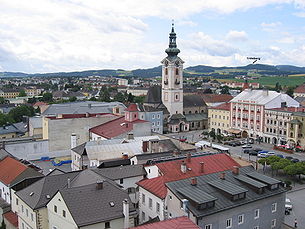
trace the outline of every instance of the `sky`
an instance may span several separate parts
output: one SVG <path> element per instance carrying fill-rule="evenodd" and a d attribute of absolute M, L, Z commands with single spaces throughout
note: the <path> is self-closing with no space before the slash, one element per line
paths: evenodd
<path fill-rule="evenodd" d="M 174 20 L 178 48 L 182 51 L 179 55 L 185 62 L 185 67 L 199 65 L 222 66 L 237 66 L 250 64 L 248 56 L 262 58 L 258 63 L 276 65 L 287 64 L 299 66 L 305 66 L 305 0 L 110 0 L 0 0 L 0 71 L 8 71 L 34 73 L 69 71 L 77 71 L 93 69 L 131 69 L 157 67 L 166 55 L 165 50 L 168 46 L 168 35 L 170 31 L 172 20 Z"/>

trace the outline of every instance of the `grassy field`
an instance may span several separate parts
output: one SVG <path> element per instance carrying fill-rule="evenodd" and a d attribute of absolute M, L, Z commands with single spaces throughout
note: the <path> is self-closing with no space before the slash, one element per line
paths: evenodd
<path fill-rule="evenodd" d="M 256 80 L 249 80 L 249 82 L 257 82 L 261 84 L 261 85 L 273 87 L 277 82 L 282 86 L 296 86 L 305 83 L 305 75 L 298 74 L 300 75 L 291 75 L 288 77 L 262 77 Z M 242 82 L 245 80 L 233 79 L 216 79 L 219 80 L 221 82 L 228 82 L 233 81 Z"/>

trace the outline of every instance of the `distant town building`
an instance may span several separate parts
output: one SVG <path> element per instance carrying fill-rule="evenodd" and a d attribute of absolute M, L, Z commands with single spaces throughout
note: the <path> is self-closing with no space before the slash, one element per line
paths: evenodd
<path fill-rule="evenodd" d="M 226 82 L 221 85 L 223 86 L 227 86 L 231 88 L 244 88 L 246 83 L 246 82 Z M 260 87 L 260 84 L 255 82 L 250 82 L 252 83 L 247 83 L 248 84 L 248 88 L 257 89 L 261 88 Z"/>
<path fill-rule="evenodd" d="M 300 85 L 296 88 L 294 90 L 294 95 L 293 93 L 294 97 L 305 97 L 305 84 L 301 84 L 303 85 Z"/>

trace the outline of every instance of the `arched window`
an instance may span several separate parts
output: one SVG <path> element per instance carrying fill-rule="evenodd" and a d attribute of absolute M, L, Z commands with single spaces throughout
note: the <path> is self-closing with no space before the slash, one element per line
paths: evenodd
<path fill-rule="evenodd" d="M 179 75 L 179 68 L 176 68 L 176 75 Z"/>
<path fill-rule="evenodd" d="M 169 74 L 168 73 L 168 69 L 166 67 L 165 69 L 165 75 Z"/>

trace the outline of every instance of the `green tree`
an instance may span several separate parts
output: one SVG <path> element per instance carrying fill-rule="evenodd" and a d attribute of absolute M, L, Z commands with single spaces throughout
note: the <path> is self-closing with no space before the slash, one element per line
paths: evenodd
<path fill-rule="evenodd" d="M 275 90 L 278 92 L 280 92 L 282 89 L 282 87 L 279 83 L 278 81 L 275 86 Z"/>
<path fill-rule="evenodd" d="M 145 96 L 135 96 L 134 99 L 134 103 L 138 103 L 143 104 L 145 100 Z"/>
<path fill-rule="evenodd" d="M 20 97 L 24 97 L 28 95 L 26 93 L 25 90 L 20 90 L 19 93 L 18 97 L 19 96 Z"/>
<path fill-rule="evenodd" d="M 230 94 L 229 89 L 229 87 L 228 86 L 224 86 L 221 90 L 220 93 L 223 94 Z"/>
<path fill-rule="evenodd" d="M 290 96 L 291 97 L 293 97 L 294 89 L 293 87 L 288 87 L 287 91 L 286 89 L 286 94 Z"/>
<path fill-rule="evenodd" d="M 37 98 L 35 97 L 31 98 L 29 98 L 28 101 L 28 103 L 33 104 L 37 102 Z"/>
<path fill-rule="evenodd" d="M 74 96 L 70 97 L 69 98 L 69 102 L 74 102 L 78 99 Z"/>
<path fill-rule="evenodd" d="M 14 121 L 9 115 L 0 113 L 0 126 L 4 126 L 4 125 L 13 123 Z"/>
<path fill-rule="evenodd" d="M 45 92 L 47 93 L 44 93 L 41 99 L 41 101 L 46 102 L 52 102 L 53 101 L 53 97 L 52 93 L 49 92 Z"/>
<path fill-rule="evenodd" d="M 130 93 L 129 93 L 127 98 L 127 102 L 131 102 L 130 103 L 134 102 L 134 97 L 136 96 L 134 96 Z"/>
<path fill-rule="evenodd" d="M 92 97 L 88 100 L 91 101 L 96 101 L 98 100 L 94 97 Z"/>
<path fill-rule="evenodd" d="M 209 137 L 213 138 L 215 141 L 216 135 L 216 134 L 214 130 L 211 130 L 208 135 L 209 135 Z"/>
<path fill-rule="evenodd" d="M 271 157 L 267 157 L 266 160 L 267 165 L 271 165 L 276 162 L 280 161 L 281 158 L 277 156 L 269 156 Z"/>
<path fill-rule="evenodd" d="M 109 102 L 111 101 L 110 96 L 110 94 L 107 88 L 108 87 L 105 87 L 103 86 L 100 91 L 100 95 L 99 99 L 104 102 Z"/>
<path fill-rule="evenodd" d="M 126 99 L 123 93 L 122 92 L 118 92 L 114 97 L 114 101 L 123 102 L 127 101 L 126 100 Z"/>
<path fill-rule="evenodd" d="M 25 116 L 31 117 L 35 115 L 35 113 L 34 108 L 29 106 L 23 105 L 20 106 L 15 108 L 11 109 L 8 115 L 15 121 L 13 122 L 21 122 L 24 115 Z"/>

